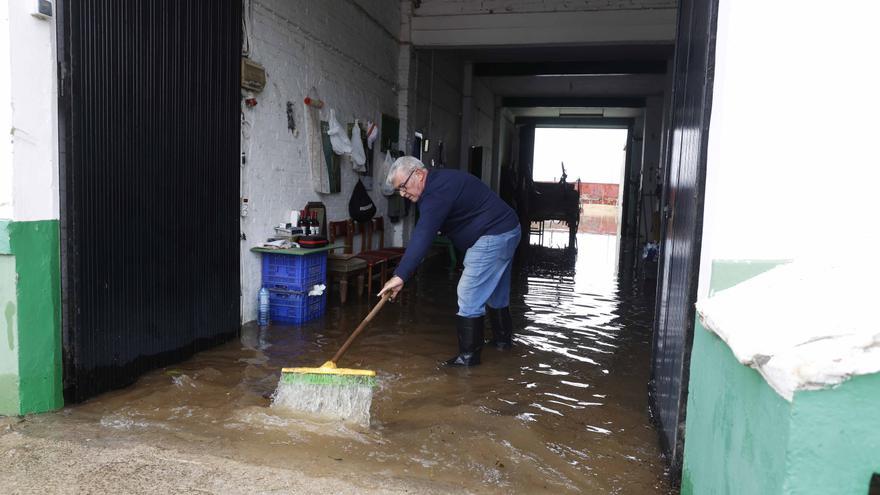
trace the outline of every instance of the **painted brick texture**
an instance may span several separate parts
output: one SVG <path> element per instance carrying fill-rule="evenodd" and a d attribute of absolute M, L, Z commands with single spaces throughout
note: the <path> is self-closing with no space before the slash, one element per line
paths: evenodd
<path fill-rule="evenodd" d="M 241 283 L 242 297 L 242 321 L 256 319 L 256 296 L 260 282 L 260 257 L 248 250 L 273 233 L 273 226 L 286 221 L 291 209 L 301 209 L 308 201 L 322 201 L 327 207 L 328 220 L 348 219 L 348 202 L 357 178 L 347 159 L 342 161 L 342 193 L 320 195 L 313 190 L 308 166 L 303 98 L 310 94 L 324 100 L 328 106 L 321 113 L 323 121 L 329 117 L 329 108 L 335 109 L 337 117 L 344 125 L 354 119 L 380 121 L 381 113 L 397 116 L 398 42 L 400 18 L 399 1 L 385 0 L 380 2 L 259 0 L 247 3 L 250 57 L 265 67 L 267 74 L 267 86 L 257 97 L 258 105 L 252 109 L 243 108 L 242 149 L 247 158 L 242 170 L 241 195 L 249 199 L 249 215 L 241 220 L 241 228 L 247 239 L 242 241 Z M 294 102 L 296 133 L 287 129 L 286 101 Z M 381 215 L 387 210 L 387 202 L 375 188 L 371 195 Z M 377 169 L 383 157 L 376 151 L 374 163 Z"/>

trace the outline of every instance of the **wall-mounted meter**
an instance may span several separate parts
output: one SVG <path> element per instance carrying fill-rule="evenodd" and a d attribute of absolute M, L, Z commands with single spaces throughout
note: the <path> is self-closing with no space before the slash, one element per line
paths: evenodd
<path fill-rule="evenodd" d="M 265 69 L 259 64 L 245 57 L 241 57 L 241 87 L 247 89 L 258 92 L 262 91 L 266 84 L 266 76 Z"/>
<path fill-rule="evenodd" d="M 42 20 L 47 20 L 53 18 L 53 5 L 51 0 L 37 0 L 35 3 L 35 10 L 31 14 L 32 16 Z"/>

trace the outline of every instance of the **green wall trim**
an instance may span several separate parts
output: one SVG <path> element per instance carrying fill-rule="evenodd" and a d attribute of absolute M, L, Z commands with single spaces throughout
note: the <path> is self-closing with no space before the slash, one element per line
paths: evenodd
<path fill-rule="evenodd" d="M 20 410 L 21 414 L 59 409 L 63 406 L 62 388 L 61 341 L 60 245 L 58 219 L 9 223 L 10 246 L 16 262 L 18 308 L 17 308 L 19 352 Z"/>
<path fill-rule="evenodd" d="M 854 377 L 833 388 L 813 391 L 796 391 L 790 403 L 779 396 L 755 370 L 738 362 L 729 347 L 715 334 L 705 329 L 697 318 L 692 349 L 681 493 L 686 494 L 849 494 L 867 494 L 872 473 L 880 472 L 880 430 L 876 427 L 880 406 L 880 373 Z M 773 261 L 748 262 L 714 261 L 710 291 L 723 290 L 780 264 Z"/>
<path fill-rule="evenodd" d="M 785 479 L 786 457 L 790 423 L 791 405 L 771 388 L 757 371 L 740 363 L 723 340 L 707 330 L 696 320 L 687 410 L 684 461 L 682 472 L 682 494 L 718 493 L 723 494 L 780 494 Z"/>
<path fill-rule="evenodd" d="M 713 260 L 712 267 L 709 294 L 710 296 L 717 292 L 731 287 L 782 264 L 789 263 L 789 260 Z"/>
<path fill-rule="evenodd" d="M 11 254 L 10 241 L 9 232 L 8 227 L 11 222 L 10 220 L 0 219 L 0 255 L 7 254 Z"/>
<path fill-rule="evenodd" d="M 18 414 L 20 410 L 18 369 L 17 306 L 15 256 L 0 254 L 0 415 Z"/>
<path fill-rule="evenodd" d="M 767 494 L 780 493 L 785 479 L 785 466 L 791 410 L 791 405 L 776 393 L 756 370 L 742 365 L 722 339 L 707 330 L 696 316 L 688 390 L 684 458 L 682 473 L 681 493 L 686 495 L 708 493 L 728 494 L 755 493 Z M 773 260 L 713 260 L 709 294 L 729 288 L 786 262 Z"/>
<path fill-rule="evenodd" d="M 847 494 L 867 494 L 872 473 L 880 471 L 880 432 L 878 428 L 878 415 L 880 411 L 880 374 L 856 376 L 833 388 L 813 391 L 798 391 L 794 394 L 792 420 L 784 493 Z"/>
<path fill-rule="evenodd" d="M 10 416 L 20 414 L 19 385 L 18 374 L 5 373 L 0 375 L 0 416 Z"/>

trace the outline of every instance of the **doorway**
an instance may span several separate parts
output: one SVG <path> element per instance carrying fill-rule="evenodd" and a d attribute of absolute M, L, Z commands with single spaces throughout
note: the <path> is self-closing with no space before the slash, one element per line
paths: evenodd
<path fill-rule="evenodd" d="M 567 181 L 576 184 L 579 200 L 580 216 L 578 224 L 578 233 L 603 236 L 616 236 L 620 234 L 622 194 L 622 181 L 626 160 L 626 145 L 628 133 L 626 129 L 604 128 L 559 128 L 537 127 L 535 133 L 533 181 L 544 184 L 560 182 L 564 174 Z M 548 228 L 553 231 L 560 230 L 556 223 Z M 548 240 L 552 245 L 555 241 L 552 234 Z"/>

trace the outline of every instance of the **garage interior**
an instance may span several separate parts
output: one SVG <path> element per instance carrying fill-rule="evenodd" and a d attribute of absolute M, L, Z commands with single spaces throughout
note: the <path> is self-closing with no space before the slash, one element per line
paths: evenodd
<path fill-rule="evenodd" d="M 438 0 L 372 3 L 354 0 L 315 3 L 254 0 L 239 2 L 58 2 L 58 27 L 61 201 L 63 381 L 65 402 L 78 408 L 79 419 L 125 424 L 140 412 L 123 404 L 139 399 L 165 412 L 142 418 L 146 424 L 173 420 L 168 404 L 180 403 L 211 418 L 210 408 L 193 406 L 179 388 L 188 385 L 209 404 L 220 400 L 220 389 L 242 394 L 236 408 L 211 419 L 262 431 L 278 445 L 290 443 L 260 415 L 264 395 L 274 384 L 270 368 L 288 358 L 314 358 L 343 335 L 370 306 L 370 295 L 341 304 L 331 286 L 325 319 L 302 328 L 256 329 L 260 255 L 249 250 L 265 239 L 290 210 L 321 200 L 329 221 L 347 219 L 347 202 L 358 176 L 344 162 L 339 193 L 320 195 L 311 190 L 303 148 L 307 96 L 320 98 L 345 121 L 397 119 L 399 131 L 378 140 L 435 167 L 463 169 L 477 175 L 516 209 L 526 234 L 537 220 L 580 220 L 581 193 L 573 176 L 541 196 L 532 179 L 536 128 L 627 129 L 626 157 L 621 180 L 613 288 L 639 286 L 637 302 L 622 297 L 606 322 L 602 296 L 580 309 L 560 302 L 560 286 L 579 292 L 577 271 L 591 251 L 573 231 L 564 249 L 540 249 L 524 234 L 519 256 L 522 268 L 514 291 L 521 311 L 523 364 L 488 363 L 486 378 L 436 372 L 429 363 L 447 346 L 451 333 L 440 324 L 451 305 L 456 270 L 447 271 L 442 251 L 427 264 L 409 298 L 380 318 L 375 336 L 367 339 L 354 360 L 378 359 L 385 345 L 415 345 L 423 339 L 434 351 L 386 351 L 390 365 L 430 370 L 415 389 L 389 370 L 389 383 L 419 397 L 434 385 L 449 423 L 432 429 L 409 412 L 395 420 L 392 411 L 401 404 L 429 415 L 429 409 L 396 390 L 374 412 L 386 434 L 313 430 L 304 436 L 353 435 L 355 442 L 331 441 L 320 456 L 368 455 L 354 444 L 418 443 L 426 427 L 436 449 L 444 435 L 478 435 L 470 417 L 488 409 L 491 437 L 509 428 L 528 436 L 542 433 L 514 426 L 532 421 L 513 404 L 493 406 L 468 397 L 495 393 L 492 382 L 548 371 L 577 375 L 580 371 L 545 363 L 544 356 L 560 356 L 541 332 L 558 332 L 584 324 L 601 333 L 611 326 L 639 329 L 617 351 L 594 363 L 597 380 L 611 365 L 642 372 L 623 380 L 643 422 L 631 457 L 650 468 L 629 482 L 626 467 L 607 467 L 613 476 L 602 478 L 603 454 L 540 438 L 534 440 L 557 455 L 554 461 L 518 448 L 477 447 L 455 468 L 483 470 L 472 482 L 577 492 L 581 487 L 663 489 L 674 486 L 681 471 L 687 374 L 696 292 L 717 2 L 646 0 L 638 2 L 493 2 Z M 405 247 L 416 214 L 399 214 L 374 185 L 370 193 L 387 225 L 386 244 Z M 430 479 L 434 467 L 460 453 L 440 450 L 440 455 L 392 472 L 394 477 Z M 241 56 L 263 65 L 267 86 L 259 93 L 240 88 Z M 202 432 L 224 449 L 240 440 L 207 427 Z M 219 362 L 226 358 L 261 368 L 257 376 L 237 363 L 229 378 Z M 565 417 L 578 421 L 591 409 L 580 400 Z M 376 147 L 372 182 L 378 186 L 383 151 Z M 454 483 L 453 475 L 438 469 L 437 482 Z M 590 423 L 588 430 L 600 437 L 611 429 Z M 379 453 L 364 469 L 374 469 L 384 461 Z M 560 460 L 577 468 L 559 473 Z M 507 475 L 504 466 L 520 468 L 519 475 Z M 624 357 L 628 344 L 643 350 Z M 321 474 L 323 467 L 297 459 Z M 284 446 L 265 451 L 285 456 Z M 249 451 L 257 460 L 271 456 Z"/>

